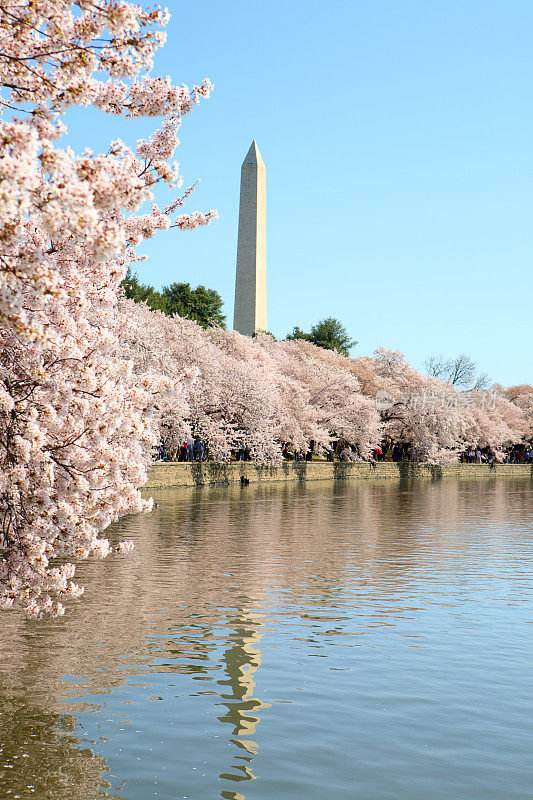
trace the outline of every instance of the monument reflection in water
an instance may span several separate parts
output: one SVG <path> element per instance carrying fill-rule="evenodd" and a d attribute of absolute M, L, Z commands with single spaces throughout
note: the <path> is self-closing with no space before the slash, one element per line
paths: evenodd
<path fill-rule="evenodd" d="M 121 797 L 131 800 L 220 797 L 237 799 L 296 798 L 431 800 L 529 798 L 533 775 L 530 757 L 533 697 L 530 689 L 533 511 L 530 481 L 502 480 L 252 487 L 159 492 L 156 512 L 123 521 L 112 534 L 136 539 L 134 553 L 80 566 L 87 595 L 61 619 L 36 623 L 5 614 L 0 639 L 0 797 L 61 799 Z"/>

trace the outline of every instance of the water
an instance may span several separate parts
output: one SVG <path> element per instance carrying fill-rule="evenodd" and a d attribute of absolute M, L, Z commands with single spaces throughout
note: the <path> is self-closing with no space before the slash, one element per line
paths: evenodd
<path fill-rule="evenodd" d="M 83 564 L 79 571 L 87 592 L 81 603 L 72 603 L 65 618 L 37 623 L 4 614 L 0 636 L 0 797 L 63 800 L 122 798 L 129 800 L 210 800 L 217 798 L 256 800 L 515 800 L 532 797 L 533 516 L 532 485 L 528 480 L 499 479 L 478 481 L 402 482 L 254 486 L 155 493 L 159 508 L 149 516 L 126 519 L 112 531 L 113 538 L 134 538 L 135 553 Z"/>

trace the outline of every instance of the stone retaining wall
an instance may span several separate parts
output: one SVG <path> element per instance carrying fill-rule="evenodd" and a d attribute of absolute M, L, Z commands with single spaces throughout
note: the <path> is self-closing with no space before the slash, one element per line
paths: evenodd
<path fill-rule="evenodd" d="M 336 480 L 355 479 L 374 480 L 406 478 L 419 479 L 438 479 L 450 477 L 472 478 L 504 476 L 513 477 L 533 477 L 533 466 L 524 464 L 503 464 L 494 466 L 473 464 L 459 464 L 448 466 L 436 466 L 425 464 L 382 462 L 373 467 L 367 462 L 343 463 L 303 462 L 298 463 L 287 462 L 277 465 L 260 465 L 248 462 L 216 463 L 212 462 L 194 463 L 157 463 L 150 467 L 146 489 L 169 488 L 184 486 L 225 485 L 239 483 L 242 477 L 251 483 L 266 482 Z"/>

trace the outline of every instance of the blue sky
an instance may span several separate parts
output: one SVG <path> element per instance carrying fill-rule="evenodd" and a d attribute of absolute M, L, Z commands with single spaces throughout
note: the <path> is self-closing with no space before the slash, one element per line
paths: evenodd
<path fill-rule="evenodd" d="M 493 380 L 506 384 L 533 382 L 532 334 L 533 87 L 533 3 L 466 0 L 462 2 L 304 2 L 222 3 L 180 4 L 171 0 L 167 46 L 158 54 L 155 71 L 190 85 L 209 76 L 216 90 L 182 125 L 177 156 L 187 183 L 202 178 L 188 210 L 217 208 L 221 219 L 209 227 L 189 232 L 169 231 L 143 247 L 149 259 L 137 267 L 140 278 L 157 286 L 179 280 L 215 288 L 221 293 L 232 326 L 240 166 L 254 136 L 267 166 L 269 330 L 282 337 L 296 324 L 305 329 L 324 316 L 337 316 L 359 343 L 352 355 L 370 354 L 379 345 L 402 350 L 417 368 L 430 355 L 468 353 Z M 150 131 L 153 121 L 133 123 L 84 111 L 70 115 L 71 145 L 104 148 L 110 139 L 119 137 L 130 143 Z"/>

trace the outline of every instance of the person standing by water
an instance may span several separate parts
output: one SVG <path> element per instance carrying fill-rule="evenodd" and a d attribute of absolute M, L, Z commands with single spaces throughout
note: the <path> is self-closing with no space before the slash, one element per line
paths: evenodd
<path fill-rule="evenodd" d="M 194 443 L 194 456 L 195 460 L 199 461 L 203 461 L 205 446 L 203 441 L 199 436 Z"/>

